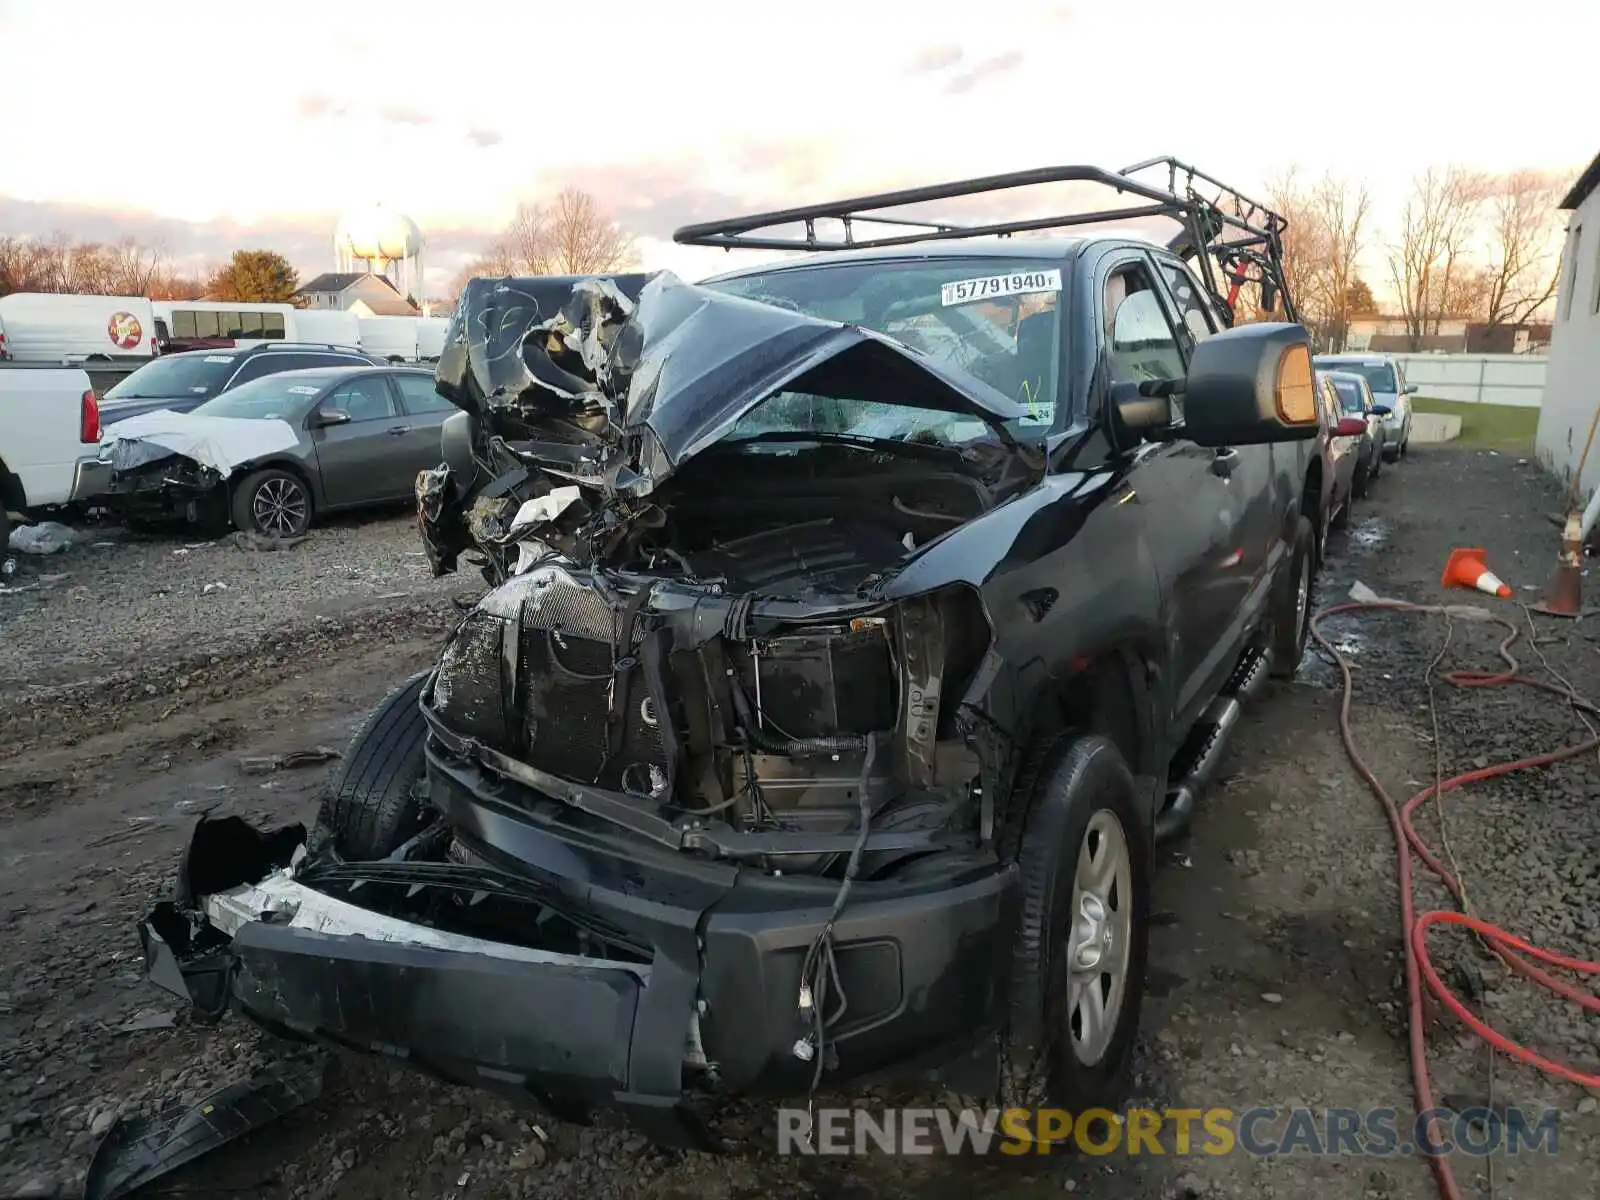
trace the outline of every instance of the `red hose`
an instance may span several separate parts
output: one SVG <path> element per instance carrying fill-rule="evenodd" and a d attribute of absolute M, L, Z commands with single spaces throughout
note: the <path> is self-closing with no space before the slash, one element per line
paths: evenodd
<path fill-rule="evenodd" d="M 1408 1002 L 1409 1053 L 1419 1114 L 1436 1107 L 1427 1063 L 1422 986 L 1494 1049 L 1558 1077 L 1588 1087 L 1600 1087 L 1600 1078 L 1543 1056 L 1498 1032 L 1475 1016 L 1443 983 L 1426 950 L 1426 933 L 1434 925 L 1458 925 L 1478 933 L 1507 965 L 1588 1010 L 1600 1013 L 1600 998 L 1541 970 L 1530 959 L 1585 975 L 1600 975 L 1600 963 L 1570 958 L 1539 948 L 1476 917 L 1454 911 L 1436 910 L 1416 915 L 1412 883 L 1412 850 L 1464 908 L 1466 899 L 1461 885 L 1419 836 L 1412 824 L 1413 811 L 1435 794 L 1528 768 L 1544 766 L 1600 750 L 1600 736 L 1557 750 L 1455 775 L 1397 805 L 1358 752 L 1349 723 L 1354 679 L 1347 661 L 1319 630 L 1320 621 L 1337 613 L 1376 609 L 1439 614 L 1439 608 L 1394 601 L 1346 602 L 1320 610 L 1310 619 L 1309 632 L 1337 663 L 1343 680 L 1339 724 L 1342 741 L 1351 762 L 1383 806 L 1396 842 Z M 1490 614 L 1490 620 L 1508 630 L 1497 651 L 1507 666 L 1502 672 L 1452 671 L 1442 676 L 1451 685 L 1470 688 L 1516 684 L 1556 693 L 1594 714 L 1600 710 L 1550 683 L 1521 676 L 1509 649 L 1518 637 L 1518 628 L 1502 616 Z M 1462 1200 L 1448 1161 L 1442 1153 L 1427 1156 L 1443 1200 Z M 1433 1142 L 1432 1120 L 1426 1136 Z"/>

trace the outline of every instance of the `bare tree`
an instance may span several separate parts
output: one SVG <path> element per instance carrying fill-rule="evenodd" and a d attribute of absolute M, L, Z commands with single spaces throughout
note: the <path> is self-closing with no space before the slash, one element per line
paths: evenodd
<path fill-rule="evenodd" d="M 1326 175 L 1313 194 L 1313 214 L 1325 258 L 1320 278 L 1322 307 L 1325 313 L 1328 334 L 1334 350 L 1343 350 L 1348 336 L 1352 312 L 1352 289 L 1357 280 L 1357 263 L 1364 246 L 1364 227 L 1370 212 L 1371 198 L 1364 184 L 1352 184 Z"/>
<path fill-rule="evenodd" d="M 1282 238 L 1283 269 L 1285 285 L 1304 323 L 1315 332 L 1325 319 L 1318 277 L 1325 272 L 1327 250 L 1319 224 L 1315 217 L 1312 190 L 1301 177 L 1297 167 L 1291 167 L 1267 186 L 1267 203 L 1288 222 Z M 1270 318 L 1273 314 L 1260 314 Z"/>
<path fill-rule="evenodd" d="M 606 213 L 592 195 L 575 188 L 566 188 L 547 205 L 520 203 L 514 215 L 483 257 L 463 270 L 451 287 L 456 296 L 471 277 L 516 274 L 590 275 L 615 271 L 633 265 L 637 259 L 634 239 Z"/>
<path fill-rule="evenodd" d="M 611 272 L 635 264 L 636 250 L 633 237 L 622 230 L 589 194 L 573 188 L 566 188 L 558 195 L 547 212 L 546 225 L 547 252 L 552 273 L 577 275 Z"/>
<path fill-rule="evenodd" d="M 0 238 L 0 293 L 31 292 L 145 296 L 160 272 L 163 254 L 159 247 L 142 247 L 129 238 L 111 246 L 93 242 L 78 242 L 60 232 L 44 240 L 14 237 Z"/>
<path fill-rule="evenodd" d="M 189 274 L 180 274 L 175 271 L 161 270 L 152 279 L 149 285 L 148 295 L 153 300 L 197 300 L 205 297 L 209 281 L 217 274 L 218 268 L 203 266 Z"/>
<path fill-rule="evenodd" d="M 1402 214 L 1400 240 L 1388 247 L 1388 269 L 1399 300 L 1411 349 L 1420 349 L 1424 337 L 1437 335 L 1444 317 L 1468 312 L 1482 286 L 1482 274 L 1472 268 L 1471 252 L 1490 183 L 1483 175 L 1455 165 L 1441 169 L 1431 168 L 1416 178 Z"/>
<path fill-rule="evenodd" d="M 131 296 L 147 296 L 161 272 L 165 256 L 163 247 L 159 245 L 149 247 L 141 246 L 131 238 L 124 238 L 108 250 L 111 283 L 115 294 Z"/>
<path fill-rule="evenodd" d="M 1352 314 L 1352 287 L 1356 280 L 1357 262 L 1365 244 L 1365 228 L 1372 204 L 1365 185 L 1353 184 L 1329 175 L 1307 184 L 1293 167 L 1269 186 L 1268 201 L 1289 222 L 1283 237 L 1284 279 L 1301 317 L 1319 343 L 1329 339 L 1336 348 L 1343 347 Z"/>
<path fill-rule="evenodd" d="M 1560 221 L 1557 207 L 1563 190 L 1560 179 L 1540 172 L 1521 169 L 1493 180 L 1487 211 L 1488 264 L 1484 274 L 1485 297 L 1481 308 L 1489 325 L 1519 325 L 1554 298 L 1558 286 Z"/>

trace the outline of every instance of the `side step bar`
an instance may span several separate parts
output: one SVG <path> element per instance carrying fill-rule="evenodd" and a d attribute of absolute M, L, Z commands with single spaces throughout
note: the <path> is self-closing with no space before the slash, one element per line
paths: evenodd
<path fill-rule="evenodd" d="M 1200 792 L 1210 780 L 1246 703 L 1257 694 L 1269 675 L 1271 658 L 1267 650 L 1247 652 L 1222 691 L 1195 725 L 1173 761 L 1182 770 L 1175 770 L 1165 801 L 1155 820 L 1155 836 L 1158 843 L 1172 840 L 1188 830 Z"/>

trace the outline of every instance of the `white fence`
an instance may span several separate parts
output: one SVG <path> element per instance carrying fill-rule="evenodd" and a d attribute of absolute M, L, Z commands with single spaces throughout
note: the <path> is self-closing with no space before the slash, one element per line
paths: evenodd
<path fill-rule="evenodd" d="M 1540 408 L 1545 383 L 1547 359 L 1543 356 L 1506 354 L 1400 354 L 1394 356 L 1400 363 L 1408 383 L 1416 385 L 1418 396 L 1444 400 Z"/>

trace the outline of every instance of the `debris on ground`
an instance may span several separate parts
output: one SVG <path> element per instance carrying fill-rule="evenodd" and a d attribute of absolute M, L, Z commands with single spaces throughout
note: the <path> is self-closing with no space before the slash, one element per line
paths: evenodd
<path fill-rule="evenodd" d="M 36 555 L 51 555 L 70 549 L 79 539 L 78 532 L 59 522 L 46 521 L 38 523 L 18 526 L 11 531 L 9 538 L 9 549 L 17 553 Z"/>
<path fill-rule="evenodd" d="M 317 746 L 312 748 L 274 755 L 242 757 L 239 764 L 241 772 L 247 775 L 265 775 L 281 770 L 290 770 L 337 760 L 340 756 L 339 751 L 325 746 Z"/>
<path fill-rule="evenodd" d="M 204 584 L 202 594 L 207 595 L 227 590 L 228 586 L 225 582 L 217 581 Z"/>
<path fill-rule="evenodd" d="M 233 534 L 232 541 L 237 549 L 257 551 L 284 551 L 292 549 L 308 540 L 308 535 L 282 537 L 249 531 L 240 531 Z"/>
<path fill-rule="evenodd" d="M 179 1101 L 168 1102 L 155 1116 L 137 1121 L 113 1120 L 92 1161 L 84 1186 L 84 1200 L 116 1200 L 189 1162 L 247 1134 L 316 1099 L 320 1095 L 326 1058 L 318 1053 L 300 1060 L 286 1060 L 270 1065 L 250 1078 L 219 1090 L 189 1109 Z"/>
<path fill-rule="evenodd" d="M 176 1025 L 176 1013 L 172 1010 L 147 1010 L 141 1011 L 128 1021 L 117 1028 L 119 1033 L 145 1032 L 169 1029 Z"/>

